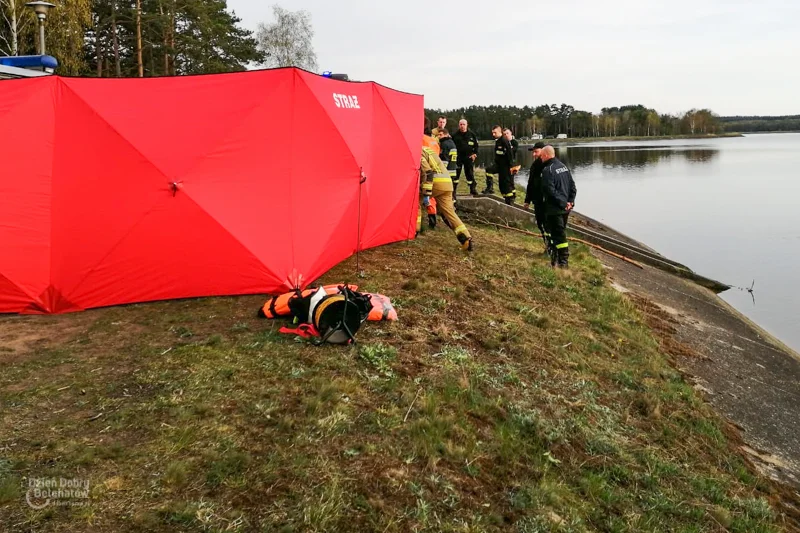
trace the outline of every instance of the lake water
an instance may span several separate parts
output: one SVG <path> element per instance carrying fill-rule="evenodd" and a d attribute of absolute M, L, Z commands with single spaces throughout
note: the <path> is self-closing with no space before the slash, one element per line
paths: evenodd
<path fill-rule="evenodd" d="M 785 343 L 800 351 L 800 134 L 754 134 L 739 138 L 664 141 L 610 142 L 557 147 L 557 156 L 572 169 L 578 190 L 576 210 L 605 223 L 704 275 L 737 287 L 750 287 L 754 280 L 755 304 L 749 292 L 733 289 L 722 293 L 721 297 Z M 530 152 L 521 146 L 519 155 L 525 168 L 531 165 Z M 482 148 L 481 159 L 485 161 L 493 153 L 490 148 Z M 519 176 L 519 182 L 528 183 L 526 174 Z"/>

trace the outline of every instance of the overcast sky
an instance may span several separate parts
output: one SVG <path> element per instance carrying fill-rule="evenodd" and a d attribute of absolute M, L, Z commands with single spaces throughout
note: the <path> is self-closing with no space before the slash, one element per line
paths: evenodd
<path fill-rule="evenodd" d="M 425 107 L 450 109 L 470 105 L 534 105 L 563 102 L 596 113 L 601 107 L 640 103 L 663 112 L 675 113 L 705 106 L 722 115 L 769 115 L 800 114 L 800 0 L 563 0 L 556 2 L 525 0 L 396 1 L 357 0 L 284 0 L 278 4 L 290 10 L 306 10 L 311 14 L 319 71 L 344 72 L 354 80 L 375 81 L 396 89 L 425 95 Z M 259 22 L 272 22 L 271 0 L 227 0 L 246 28 L 255 30 Z"/>

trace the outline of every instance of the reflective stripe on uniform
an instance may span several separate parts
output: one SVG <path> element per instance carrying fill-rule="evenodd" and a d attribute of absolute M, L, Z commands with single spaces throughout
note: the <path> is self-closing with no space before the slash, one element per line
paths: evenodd
<path fill-rule="evenodd" d="M 458 185 L 460 182 L 460 180 L 458 179 L 453 179 L 452 181 L 454 185 Z"/>
<path fill-rule="evenodd" d="M 451 182 L 452 181 L 450 177 L 448 176 L 446 177 L 434 177 L 433 179 L 433 183 Z"/>
<path fill-rule="evenodd" d="M 515 196 L 515 193 L 513 192 L 509 193 L 504 194 L 504 197 L 510 197 Z"/>
<path fill-rule="evenodd" d="M 454 232 L 457 234 L 465 233 L 467 230 L 466 225 L 462 224 L 454 229 Z"/>
<path fill-rule="evenodd" d="M 556 245 L 557 250 L 558 249 L 561 249 L 568 248 L 569 244 L 567 243 L 563 243 Z"/>

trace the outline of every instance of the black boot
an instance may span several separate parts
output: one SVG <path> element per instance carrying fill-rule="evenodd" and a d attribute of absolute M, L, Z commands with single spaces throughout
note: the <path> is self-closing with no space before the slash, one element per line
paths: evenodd
<path fill-rule="evenodd" d="M 486 186 L 484 190 L 483 189 L 482 194 L 492 194 L 494 193 L 493 184 L 493 178 L 492 176 L 487 174 L 486 179 Z"/>
<path fill-rule="evenodd" d="M 428 224 L 430 229 L 435 229 L 435 228 L 437 224 L 436 218 L 436 214 L 429 214 L 428 217 Z"/>
<path fill-rule="evenodd" d="M 569 267 L 568 263 L 569 255 L 569 247 L 558 249 L 558 258 L 557 263 L 559 268 L 564 269 L 568 269 Z"/>
<path fill-rule="evenodd" d="M 457 237 L 461 245 L 462 250 L 469 251 L 473 251 L 473 245 L 472 238 L 468 238 L 463 234 L 459 234 Z"/>

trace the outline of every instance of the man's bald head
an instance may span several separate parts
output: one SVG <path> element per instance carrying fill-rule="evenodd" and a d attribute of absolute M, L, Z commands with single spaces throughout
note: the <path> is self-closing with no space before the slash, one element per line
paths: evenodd
<path fill-rule="evenodd" d="M 540 158 L 543 162 L 551 159 L 555 157 L 555 148 L 551 145 L 546 145 L 541 152 Z"/>

